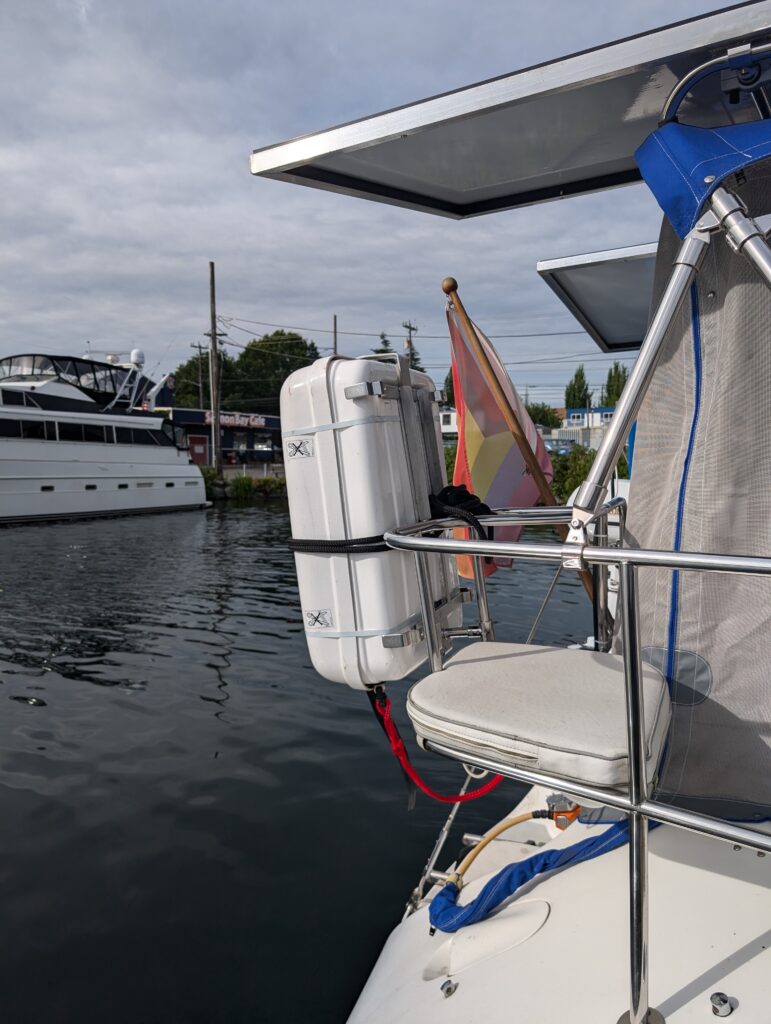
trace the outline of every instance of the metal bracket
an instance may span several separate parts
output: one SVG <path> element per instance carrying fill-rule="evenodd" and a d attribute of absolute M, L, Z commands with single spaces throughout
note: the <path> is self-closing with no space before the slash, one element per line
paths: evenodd
<path fill-rule="evenodd" d="M 422 624 L 416 624 L 400 631 L 383 635 L 382 640 L 383 647 L 389 649 L 395 649 L 407 647 L 422 642 L 425 638 Z M 447 613 L 459 604 L 471 603 L 472 597 L 471 591 L 466 587 L 457 589 L 447 600 L 441 600 L 434 602 L 434 614 Z M 443 637 L 448 639 L 456 634 L 454 630 L 448 629 L 443 632 Z M 456 635 L 465 635 L 459 630 Z"/>
<path fill-rule="evenodd" d="M 376 380 L 349 386 L 344 389 L 344 394 L 347 399 L 354 400 L 370 396 L 379 397 L 387 399 L 398 399 L 399 395 L 399 388 L 395 385 Z"/>
<path fill-rule="evenodd" d="M 586 531 L 584 525 L 575 530 L 571 526 L 566 543 L 561 546 L 562 558 L 561 564 L 563 568 L 581 571 L 587 568 L 583 555 L 585 548 L 587 545 L 585 539 L 576 541 L 571 538 L 574 536 L 586 538 Z"/>
<path fill-rule="evenodd" d="M 420 643 L 424 638 L 424 634 L 422 626 L 416 626 L 396 633 L 386 634 L 382 637 L 382 643 L 384 648 L 389 649 L 403 648 Z"/>

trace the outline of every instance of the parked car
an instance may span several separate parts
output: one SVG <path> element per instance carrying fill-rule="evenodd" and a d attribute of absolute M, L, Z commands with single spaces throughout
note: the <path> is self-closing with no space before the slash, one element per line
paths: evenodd
<path fill-rule="evenodd" d="M 562 440 L 546 439 L 544 442 L 546 449 L 550 454 L 556 454 L 565 455 L 570 453 L 576 446 L 576 442 L 569 440 Z"/>

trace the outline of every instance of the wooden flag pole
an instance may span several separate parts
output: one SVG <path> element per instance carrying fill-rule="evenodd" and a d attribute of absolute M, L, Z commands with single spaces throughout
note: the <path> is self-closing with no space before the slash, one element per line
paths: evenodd
<path fill-rule="evenodd" d="M 458 283 L 453 277 L 443 279 L 442 288 L 456 311 L 475 354 L 486 383 L 490 388 L 507 426 L 514 438 L 529 470 L 538 488 L 539 494 L 545 505 L 556 506 L 558 502 L 538 460 L 481 343 L 480 343 L 472 323 L 457 293 Z M 589 597 L 593 600 L 593 580 L 588 570 L 582 570 L 581 575 L 584 586 Z M 555 524 L 555 529 L 562 540 L 566 540 L 569 528 L 563 524 Z"/>

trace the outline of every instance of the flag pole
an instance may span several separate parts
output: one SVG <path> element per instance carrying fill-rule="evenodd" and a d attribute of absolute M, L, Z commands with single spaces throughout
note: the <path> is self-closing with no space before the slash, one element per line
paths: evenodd
<path fill-rule="evenodd" d="M 442 288 L 456 311 L 471 345 L 485 380 L 493 394 L 499 409 L 509 430 L 513 436 L 524 459 L 527 467 L 538 488 L 539 494 L 545 505 L 554 506 L 558 504 L 557 500 L 538 460 L 482 345 L 479 341 L 476 331 L 457 293 L 458 283 L 453 277 L 446 277 L 442 283 Z M 580 574 L 587 593 L 593 600 L 593 581 L 590 573 L 583 569 Z M 555 524 L 555 529 L 562 540 L 566 540 L 568 532 L 567 526 L 563 524 Z"/>

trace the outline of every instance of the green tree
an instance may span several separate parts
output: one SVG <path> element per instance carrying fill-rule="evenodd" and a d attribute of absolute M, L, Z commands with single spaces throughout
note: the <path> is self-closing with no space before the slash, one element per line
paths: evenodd
<path fill-rule="evenodd" d="M 617 361 L 616 360 L 608 371 L 606 382 L 601 391 L 600 402 L 601 406 L 615 406 L 622 392 L 628 377 L 628 368 Z"/>
<path fill-rule="evenodd" d="M 444 382 L 443 389 L 445 393 L 447 405 L 454 408 L 455 406 L 454 385 L 453 381 L 452 368 L 448 372 Z"/>
<path fill-rule="evenodd" d="M 587 383 L 583 365 L 579 365 L 572 378 L 565 390 L 565 404 L 567 409 L 583 409 L 591 404 L 592 393 Z"/>
<path fill-rule="evenodd" d="M 560 427 L 561 421 L 555 409 L 545 403 L 530 403 L 525 406 L 529 414 L 534 423 L 540 425 L 547 427 Z"/>
<path fill-rule="evenodd" d="M 320 356 L 316 345 L 296 333 L 279 330 L 248 343 L 236 360 L 226 352 L 220 352 L 220 392 L 221 408 L 227 410 L 278 414 L 280 389 L 285 379 L 298 368 L 309 364 Z M 175 372 L 177 382 L 176 405 L 209 408 L 209 389 L 208 356 L 204 355 L 202 361 L 203 400 L 199 404 L 198 381 L 199 356 L 195 356 L 179 366 Z"/>
<path fill-rule="evenodd" d="M 175 382 L 174 402 L 177 406 L 185 408 L 207 408 L 209 395 L 209 377 L 208 358 L 206 354 L 194 356 L 178 366 L 174 372 Z M 199 391 L 199 381 L 202 386 Z"/>
<path fill-rule="evenodd" d="M 595 458 L 596 452 L 576 445 L 569 453 L 562 455 L 554 453 L 550 456 L 554 474 L 552 484 L 552 489 L 559 502 L 565 503 L 569 497 L 580 485 L 586 478 Z M 618 474 L 620 478 L 628 478 L 628 467 L 626 457 L 622 454 L 617 465 Z"/>
<path fill-rule="evenodd" d="M 594 460 L 595 451 L 576 445 L 568 454 L 563 455 L 555 454 L 551 455 L 551 459 L 554 473 L 552 484 L 552 489 L 559 502 L 566 502 L 571 493 L 584 481 Z"/>
<path fill-rule="evenodd" d="M 386 333 L 381 331 L 379 338 L 380 342 L 380 347 L 372 349 L 372 352 L 376 354 L 389 354 L 393 352 L 393 349 Z"/>
<path fill-rule="evenodd" d="M 319 353 L 315 343 L 303 338 L 299 333 L 276 330 L 272 334 L 250 341 L 237 357 L 230 380 L 223 375 L 223 408 L 226 403 L 231 409 L 278 414 L 280 390 L 283 383 L 289 375 L 319 358 Z"/>
<path fill-rule="evenodd" d="M 410 368 L 418 371 L 425 372 L 425 368 L 422 364 L 419 354 L 416 348 L 412 345 L 409 350 Z"/>
<path fill-rule="evenodd" d="M 209 356 L 208 350 L 204 350 L 200 355 L 195 355 L 174 370 L 175 382 L 175 405 L 184 408 L 202 408 L 207 409 L 211 407 L 210 395 Z M 220 349 L 219 356 L 222 404 L 225 408 L 226 380 L 236 377 L 236 360 Z"/>

